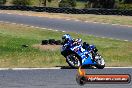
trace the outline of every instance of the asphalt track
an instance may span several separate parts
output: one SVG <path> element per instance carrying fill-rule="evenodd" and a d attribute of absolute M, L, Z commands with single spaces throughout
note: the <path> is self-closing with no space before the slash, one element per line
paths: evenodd
<path fill-rule="evenodd" d="M 78 85 L 75 80 L 77 71 L 76 69 L 46 69 L 44 70 L 1 70 L 0 73 L 0 88 L 132 88 L 132 83 L 126 84 L 86 84 L 83 86 Z M 130 74 L 132 77 L 132 69 L 130 68 L 106 68 L 102 70 L 100 69 L 87 69 L 87 74 Z"/>
<path fill-rule="evenodd" d="M 13 22 L 13 23 L 24 24 L 34 26 L 47 28 L 59 30 L 64 31 L 68 31 L 80 33 L 90 34 L 101 37 L 105 37 L 117 39 L 126 40 L 132 41 L 132 27 L 121 26 L 117 25 L 104 24 L 98 23 L 90 23 L 90 22 L 88 23 L 79 21 L 65 20 L 52 18 L 40 17 L 26 16 L 20 15 L 6 14 L 0 13 L 0 21 Z"/>

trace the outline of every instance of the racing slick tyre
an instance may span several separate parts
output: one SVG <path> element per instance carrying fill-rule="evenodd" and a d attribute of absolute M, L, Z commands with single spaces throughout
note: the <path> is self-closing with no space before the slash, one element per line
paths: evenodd
<path fill-rule="evenodd" d="M 70 54 L 66 56 L 66 61 L 69 65 L 70 67 L 75 68 L 79 68 L 80 64 L 81 66 L 81 61 L 77 55 L 75 54 Z"/>
<path fill-rule="evenodd" d="M 42 44 L 40 45 L 46 45 L 50 42 L 47 40 L 42 40 Z"/>
<path fill-rule="evenodd" d="M 55 43 L 55 39 L 49 39 L 49 43 L 50 45 L 54 45 Z"/>
<path fill-rule="evenodd" d="M 106 66 L 104 65 L 97 65 L 96 67 L 99 69 L 102 69 Z"/>
<path fill-rule="evenodd" d="M 61 43 L 61 40 L 58 40 L 56 41 L 55 42 L 56 45 L 61 45 L 62 41 Z"/>

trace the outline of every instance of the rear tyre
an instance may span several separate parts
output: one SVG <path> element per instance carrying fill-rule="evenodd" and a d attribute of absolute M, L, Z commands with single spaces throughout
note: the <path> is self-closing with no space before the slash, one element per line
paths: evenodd
<path fill-rule="evenodd" d="M 55 42 L 56 45 L 61 45 L 62 41 L 61 43 L 61 40 L 58 40 L 56 41 Z"/>
<path fill-rule="evenodd" d="M 49 43 L 50 45 L 54 45 L 55 43 L 55 39 L 49 39 Z"/>
<path fill-rule="evenodd" d="M 40 45 L 46 45 L 50 42 L 47 40 L 42 40 L 42 44 Z"/>
<path fill-rule="evenodd" d="M 106 66 L 104 65 L 97 65 L 96 68 L 101 69 L 102 69 Z"/>
<path fill-rule="evenodd" d="M 101 69 L 103 69 L 105 66 L 105 62 L 103 58 L 101 57 L 102 56 L 97 54 L 95 57 L 95 59 L 97 63 L 96 68 Z"/>

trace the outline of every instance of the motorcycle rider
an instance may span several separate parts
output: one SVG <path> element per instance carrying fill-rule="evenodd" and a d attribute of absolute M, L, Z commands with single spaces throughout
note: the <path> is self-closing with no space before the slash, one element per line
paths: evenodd
<path fill-rule="evenodd" d="M 77 39 L 73 39 L 69 34 L 64 34 L 62 37 L 63 46 L 69 46 L 78 45 L 82 45 L 82 39 L 78 38 Z"/>
<path fill-rule="evenodd" d="M 78 46 L 82 46 L 82 39 L 78 38 L 77 39 L 73 39 L 69 34 L 64 34 L 62 37 L 63 46 L 65 47 L 69 47 L 77 45 Z"/>
<path fill-rule="evenodd" d="M 82 46 L 83 44 L 82 43 L 82 39 L 78 38 L 77 39 L 73 39 L 69 34 L 65 34 L 62 36 L 63 48 L 65 48 L 70 47 L 75 45 L 76 46 Z M 89 52 L 85 52 L 87 51 L 85 49 L 81 47 L 80 50 L 82 52 L 88 57 L 89 56 Z M 84 61 L 85 63 L 86 58 L 85 57 L 83 60 L 82 58 L 82 66 Z M 81 57 L 83 57 L 82 55 Z M 64 54 L 63 53 L 63 55 L 64 55 Z"/>
<path fill-rule="evenodd" d="M 73 41 L 72 37 L 68 34 L 64 34 L 62 37 L 62 41 L 65 47 L 66 46 L 70 45 L 74 42 Z"/>

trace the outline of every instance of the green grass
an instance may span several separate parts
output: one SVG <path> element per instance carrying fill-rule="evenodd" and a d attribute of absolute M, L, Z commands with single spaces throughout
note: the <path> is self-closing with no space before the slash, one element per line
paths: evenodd
<path fill-rule="evenodd" d="M 60 50 L 58 47 L 55 51 L 49 50 L 44 50 L 32 47 L 36 44 L 41 44 L 41 40 L 46 39 L 52 38 L 56 39 L 60 39 L 61 37 L 64 33 L 60 32 L 55 32 L 46 30 L 38 29 L 27 27 L 23 27 L 19 25 L 15 25 L 0 23 L 0 67 L 10 67 L 8 68 L 17 67 L 44 67 L 61 66 L 65 66 L 68 64 L 65 62 L 65 58 L 60 54 Z M 83 39 L 83 41 L 86 41 L 90 43 L 91 44 L 95 44 L 99 50 L 100 53 L 104 58 L 106 62 L 106 66 L 132 66 L 132 58 L 131 60 L 132 54 L 132 42 L 126 42 L 122 41 L 114 40 L 103 38 L 95 38 L 97 37 L 81 34 L 70 33 L 74 38 L 78 38 L 79 37 Z M 20 45 L 26 44 L 30 47 L 25 48 Z"/>
<path fill-rule="evenodd" d="M 49 51 L 51 50 L 45 51 L 47 50 L 41 51 L 38 49 L 33 48 L 32 45 L 36 44 L 40 44 L 41 42 L 41 40 L 49 38 L 49 34 L 51 39 L 52 38 L 59 39 L 59 36 L 62 36 L 57 34 L 60 34 L 58 33 L 56 34 L 51 31 L 48 31 L 35 29 L 31 30 L 33 29 L 27 27 L 27 28 L 19 26 L 10 25 L 4 24 L 2 25 L 1 23 L 0 28 L 0 42 L 1 40 L 0 47 L 0 67 L 38 67 L 53 66 L 63 64 L 65 64 L 62 58 L 60 55 L 59 49 L 55 51 Z M 22 48 L 24 47 L 20 46 L 24 44 L 29 45 L 29 47 L 27 48 Z M 6 27 L 7 26 L 9 27 Z M 52 64 L 49 64 L 50 63 Z"/>
<path fill-rule="evenodd" d="M 82 1 L 78 2 L 80 1 L 76 2 L 77 4 L 76 3 L 76 8 L 81 9 L 85 8 L 85 6 L 86 2 L 80 2 Z"/>

